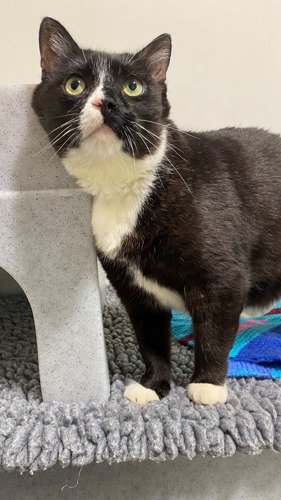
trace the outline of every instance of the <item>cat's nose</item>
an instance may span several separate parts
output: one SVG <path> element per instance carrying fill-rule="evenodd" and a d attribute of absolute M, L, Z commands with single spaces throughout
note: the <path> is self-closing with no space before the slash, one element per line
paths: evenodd
<path fill-rule="evenodd" d="M 92 102 L 93 107 L 102 111 L 102 110 L 108 113 L 109 113 L 113 110 L 112 109 L 116 107 L 116 103 L 112 100 L 105 99 L 103 100 L 97 97 L 98 98 L 94 98 Z"/>
<path fill-rule="evenodd" d="M 101 109 L 102 105 L 102 101 L 101 99 L 97 97 L 98 98 L 95 98 L 93 99 L 92 104 L 94 108 Z"/>
<path fill-rule="evenodd" d="M 102 108 L 103 108 L 102 111 L 105 112 L 109 113 L 117 106 L 116 102 L 112 99 L 105 99 L 104 101 L 103 99 Z"/>

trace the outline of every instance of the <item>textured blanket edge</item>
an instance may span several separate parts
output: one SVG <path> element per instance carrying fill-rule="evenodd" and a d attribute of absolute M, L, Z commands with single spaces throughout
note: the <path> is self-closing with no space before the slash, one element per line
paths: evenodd
<path fill-rule="evenodd" d="M 125 385 L 131 381 L 126 376 L 138 380 L 144 368 L 130 323 L 125 312 L 112 289 L 108 289 L 104 317 L 104 328 L 111 379 L 111 393 L 109 401 L 98 404 L 93 402 L 83 405 L 55 403 L 47 404 L 41 400 L 35 332 L 32 328 L 29 306 L 21 297 L 2 299 L 0 350 L 1 354 L 0 373 L 0 467 L 5 470 L 32 471 L 49 469 L 58 462 L 63 466 L 82 466 L 92 463 L 154 460 L 159 462 L 182 455 L 190 459 L 199 455 L 230 456 L 237 451 L 246 454 L 257 454 L 266 448 L 281 452 L 281 379 L 271 380 L 258 380 L 254 378 L 228 379 L 229 396 L 226 404 L 207 406 L 194 404 L 186 396 L 186 388 L 194 367 L 193 352 L 176 342 L 173 343 L 171 363 L 173 378 L 176 382 L 169 395 L 160 402 L 151 402 L 142 409 L 123 397 Z"/>
<path fill-rule="evenodd" d="M 257 454 L 266 448 L 276 451 L 281 451 L 281 411 L 280 382 L 250 379 L 230 380 L 228 404 L 205 407 L 191 403 L 185 396 L 183 388 L 174 387 L 169 396 L 160 403 L 151 403 L 141 409 L 123 398 L 124 384 L 118 380 L 113 383 L 110 400 L 103 404 L 77 405 L 47 404 L 34 401 L 28 402 L 18 398 L 18 389 L 7 391 L 6 404 L 1 404 L 0 431 L 1 465 L 4 470 L 34 471 L 51 467 L 58 462 L 63 466 L 83 466 L 92 462 L 113 462 L 175 459 L 179 454 L 191 459 L 198 455 L 231 456 L 237 451 L 247 454 Z"/>

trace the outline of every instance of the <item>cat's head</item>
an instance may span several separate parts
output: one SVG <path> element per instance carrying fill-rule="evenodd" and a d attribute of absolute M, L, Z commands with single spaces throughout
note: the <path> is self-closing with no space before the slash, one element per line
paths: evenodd
<path fill-rule="evenodd" d="M 137 53 L 133 54 L 128 53 L 116 54 L 81 49 L 61 24 L 50 18 L 45 18 L 41 23 L 39 36 L 42 73 L 42 82 L 36 87 L 33 98 L 33 106 L 58 155 L 64 159 L 71 155 L 79 154 L 79 158 L 84 155 L 86 161 L 113 155 L 121 152 L 137 160 L 157 152 L 167 122 L 170 109 L 166 94 L 166 72 L 169 64 L 171 52 L 171 40 L 169 35 L 163 34 Z"/>

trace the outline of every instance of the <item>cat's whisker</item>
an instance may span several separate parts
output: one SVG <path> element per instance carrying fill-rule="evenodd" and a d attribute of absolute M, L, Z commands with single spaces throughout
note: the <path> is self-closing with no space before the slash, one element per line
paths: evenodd
<path fill-rule="evenodd" d="M 66 140 L 60 147 L 57 151 L 55 151 L 51 158 L 48 161 L 49 164 L 55 156 L 57 156 L 59 151 L 70 141 L 70 144 L 69 142 L 68 147 L 71 147 L 71 142 L 73 139 L 74 137 L 74 143 L 76 139 L 76 129 L 73 134 L 69 137 Z"/>
<path fill-rule="evenodd" d="M 172 149 L 183 161 L 187 162 L 187 159 L 182 156 L 178 153 L 178 151 L 183 154 L 185 153 L 179 148 L 175 146 L 173 146 L 169 143 L 168 142 L 170 149 Z M 161 137 L 153 133 L 146 128 L 139 124 L 140 123 L 134 122 L 133 123 L 140 127 L 152 136 L 158 139 Z"/>
<path fill-rule="evenodd" d="M 130 130 L 125 126 L 123 130 L 124 135 L 125 133 L 125 137 L 126 137 L 132 153 L 134 162 L 134 167 L 136 163 L 135 160 L 135 155 L 133 146 L 132 137 L 131 139 L 129 132 L 130 134 Z M 127 130 L 127 132 L 125 131 Z M 126 130 L 125 129 L 126 127 Z"/>
<path fill-rule="evenodd" d="M 75 112 L 71 113 L 69 112 L 73 110 L 71 108 L 70 110 L 65 113 L 67 114 L 61 115 L 57 115 L 53 117 L 56 119 L 61 118 L 65 118 L 66 116 L 66 118 L 70 116 L 74 116 L 78 118 L 78 112 Z"/>
<path fill-rule="evenodd" d="M 87 64 L 87 60 L 83 49 L 81 47 L 81 51 L 83 55 L 85 61 Z"/>
<path fill-rule="evenodd" d="M 142 129 L 152 136 L 154 139 L 154 137 L 158 140 L 162 139 L 161 138 L 160 136 L 150 131 L 146 128 L 141 125 L 137 122 L 135 122 L 131 121 L 131 123 Z M 162 126 L 163 128 L 163 125 Z"/>
<path fill-rule="evenodd" d="M 51 149 L 53 145 L 65 135 L 67 134 L 65 133 L 69 133 L 73 130 L 69 129 L 68 131 L 63 130 L 62 132 L 61 130 L 60 137 L 56 136 L 56 140 L 54 140 L 50 142 L 45 146 L 41 150 L 34 154 L 34 158 L 36 158 Z"/>
<path fill-rule="evenodd" d="M 169 162 L 172 167 L 181 179 L 184 184 L 191 195 L 193 198 L 193 194 L 191 190 L 178 170 L 175 166 L 165 154 L 164 153 L 164 158 Z M 155 147 L 156 145 L 147 138 L 146 139 L 147 141 Z"/>
<path fill-rule="evenodd" d="M 70 124 L 75 123 L 76 119 L 73 118 L 55 128 L 46 134 L 39 138 L 39 142 L 40 141 L 49 136 L 49 135 L 53 133 L 57 130 L 61 128 L 65 127 Z"/>
<path fill-rule="evenodd" d="M 134 148 L 135 145 L 135 155 L 136 157 L 137 149 L 137 145 L 135 143 L 134 138 L 132 132 L 128 126 L 125 126 L 126 129 L 131 139 L 131 141 Z"/>
<path fill-rule="evenodd" d="M 72 121 L 70 121 L 66 123 L 62 125 L 64 126 L 60 126 L 43 136 L 38 140 L 41 140 L 47 137 L 48 137 L 57 130 L 61 128 L 63 128 L 63 130 L 59 130 L 59 131 L 55 137 L 48 142 L 43 149 L 46 148 L 48 148 L 51 144 L 52 146 L 53 141 L 57 139 L 58 138 L 60 134 L 62 134 L 68 129 L 73 126 L 75 122 L 71 120 Z"/>
<path fill-rule="evenodd" d="M 140 137 L 147 149 L 149 154 L 151 155 L 152 154 L 146 142 L 145 143 L 145 139 L 143 135 L 139 132 L 135 130 L 134 132 Z"/>
<path fill-rule="evenodd" d="M 157 135 L 153 133 L 141 125 L 137 122 L 132 122 L 134 121 L 130 122 L 136 125 L 141 128 L 147 132 L 151 135 L 158 139 L 159 140 L 160 140 L 160 136 Z"/>
<path fill-rule="evenodd" d="M 170 129 L 181 133 L 182 134 L 189 136 L 200 141 L 201 139 L 202 138 L 195 136 L 197 135 L 191 134 L 192 133 L 186 131 L 180 130 L 171 124 L 171 123 L 167 123 L 166 126 Z M 153 121 L 144 119 L 139 119 L 139 121 L 150 123 L 160 126 L 163 126 L 163 124 L 158 122 Z"/>
<path fill-rule="evenodd" d="M 145 140 L 144 136 L 140 133 L 136 131 L 135 132 L 140 138 L 143 142 L 147 149 L 149 154 L 150 154 L 151 157 L 152 155 L 152 154 Z M 156 169 L 156 173 L 159 181 L 161 184 L 163 188 L 164 189 L 165 189 L 164 186 L 162 179 L 159 173 L 158 169 Z"/>
<path fill-rule="evenodd" d="M 80 132 L 79 134 L 75 134 L 77 135 L 72 139 L 68 145 L 68 147 L 72 147 L 73 144 L 74 146 L 75 142 L 77 142 L 80 138 Z"/>
<path fill-rule="evenodd" d="M 125 137 L 126 142 L 127 142 L 129 147 L 132 153 L 132 147 L 130 141 L 130 140 L 127 133 L 126 132 L 124 128 L 123 131 L 122 131 Z"/>
<path fill-rule="evenodd" d="M 70 116 L 70 120 L 66 120 L 68 121 L 64 123 L 68 123 L 71 120 L 79 120 L 79 113 L 77 112 L 78 113 L 74 113 L 62 115 L 58 115 L 55 117 L 56 119 L 63 118 L 69 118 Z"/>
<path fill-rule="evenodd" d="M 178 151 L 183 154 L 185 153 L 180 149 L 175 146 L 172 146 L 169 142 L 168 144 L 170 149 L 174 151 L 174 153 L 178 155 L 183 161 L 188 162 L 188 160 L 179 154 Z M 160 137 L 147 129 L 138 123 L 136 122 L 131 122 L 140 127 L 152 136 L 158 139 L 159 141 Z"/>
<path fill-rule="evenodd" d="M 173 163 L 170 160 L 165 154 L 164 156 L 166 159 L 171 165 L 181 179 L 188 190 L 190 194 L 192 197 L 193 198 L 194 198 L 193 194 L 191 190 L 180 173 Z"/>
<path fill-rule="evenodd" d="M 69 149 L 73 147 L 77 142 L 79 138 L 75 132 L 74 134 L 67 139 L 70 142 L 65 141 L 65 142 L 58 151 L 60 151 L 67 143 L 67 148 Z"/>
<path fill-rule="evenodd" d="M 74 116 L 78 117 L 78 112 L 74 113 L 71 113 L 69 112 L 73 110 L 71 108 L 70 110 L 65 113 L 67 114 L 61 115 L 56 115 L 52 116 L 52 119 L 65 118 L 66 116 L 66 118 L 70 116 Z M 39 119 L 45 119 L 46 117 L 47 116 L 37 115 Z M 50 110 L 53 108 L 50 108 L 46 107 L 46 110 Z"/>
<path fill-rule="evenodd" d="M 180 134 L 185 135 L 189 137 L 193 138 L 199 141 L 201 141 L 201 138 L 193 134 L 190 134 L 192 133 L 185 131 L 177 129 L 179 128 L 174 127 L 170 124 L 167 124 L 167 128 L 171 130 L 173 130 L 177 132 L 180 132 Z"/>
<path fill-rule="evenodd" d="M 66 130 L 61 131 L 54 139 L 54 140 L 49 142 L 47 145 L 34 155 L 34 157 L 38 157 L 40 155 L 44 153 L 48 150 L 53 146 L 66 135 L 74 131 L 75 130 L 72 126 L 72 124 L 71 123 L 68 127 L 69 129 L 65 131 Z"/>
<path fill-rule="evenodd" d="M 68 129 L 76 124 L 76 120 L 72 120 L 64 124 L 64 127 L 59 127 L 63 129 L 64 130 L 60 130 L 56 136 L 51 140 L 50 139 L 50 144 L 53 144 L 53 141 L 57 139 L 59 136 L 60 135 Z M 53 133 L 54 131 L 53 129 L 53 131 L 48 133 L 47 135 L 49 135 Z"/>

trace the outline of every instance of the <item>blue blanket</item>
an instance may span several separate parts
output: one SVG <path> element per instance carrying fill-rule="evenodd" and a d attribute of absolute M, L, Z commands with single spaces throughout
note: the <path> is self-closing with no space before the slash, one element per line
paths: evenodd
<path fill-rule="evenodd" d="M 274 379 L 281 377 L 281 300 L 268 314 L 256 318 L 250 319 L 241 318 L 237 335 L 232 349 L 229 356 L 229 361 L 228 376 L 243 377 L 269 378 Z M 182 344 L 187 346 L 194 347 L 194 343 L 192 333 L 192 322 L 191 317 L 185 314 L 173 311 L 172 320 L 172 329 L 173 337 Z"/>

